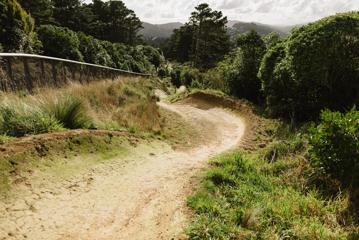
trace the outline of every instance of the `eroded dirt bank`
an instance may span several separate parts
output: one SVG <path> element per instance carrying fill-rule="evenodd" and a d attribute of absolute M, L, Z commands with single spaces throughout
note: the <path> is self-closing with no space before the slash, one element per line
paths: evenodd
<path fill-rule="evenodd" d="M 187 221 L 187 210 L 185 201 L 191 189 L 192 178 L 206 163 L 209 158 L 232 148 L 238 144 L 243 136 L 245 128 L 244 122 L 234 114 L 221 108 L 212 108 L 200 109 L 187 104 L 174 104 L 160 103 L 161 107 L 179 114 L 187 121 L 194 125 L 200 132 L 202 141 L 196 148 L 184 151 L 179 150 L 175 151 L 167 144 L 159 141 L 148 144 L 141 144 L 131 149 L 125 154 L 113 157 L 105 162 L 92 167 L 90 171 L 69 180 L 52 183 L 42 179 L 35 180 L 30 186 L 19 186 L 31 193 L 10 203 L 0 203 L 0 239 L 97 239 L 176 239 L 182 231 Z M 87 161 L 79 156 L 78 161 Z"/>

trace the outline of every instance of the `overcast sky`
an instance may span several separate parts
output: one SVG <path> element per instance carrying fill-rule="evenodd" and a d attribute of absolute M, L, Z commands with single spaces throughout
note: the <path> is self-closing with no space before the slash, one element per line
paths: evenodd
<path fill-rule="evenodd" d="M 143 21 L 154 23 L 161 23 L 178 21 L 182 22 L 186 22 L 190 14 L 199 3 L 208 2 L 213 9 L 220 10 L 227 16 L 229 20 L 237 20 L 250 22 L 252 21 L 278 25 L 289 25 L 308 22 L 339 12 L 352 11 L 354 10 L 359 11 L 359 0 L 209 0 L 205 1 L 193 0 L 123 0 L 129 8 L 135 11 L 138 17 Z"/>

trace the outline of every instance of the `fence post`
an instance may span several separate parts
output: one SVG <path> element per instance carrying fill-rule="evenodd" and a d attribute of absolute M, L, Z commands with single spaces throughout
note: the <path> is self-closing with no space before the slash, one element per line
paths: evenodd
<path fill-rule="evenodd" d="M 23 58 L 24 72 L 24 78 L 26 83 L 26 87 L 29 92 L 33 92 L 33 88 L 34 88 L 31 75 L 29 67 L 28 60 L 27 58 Z"/>

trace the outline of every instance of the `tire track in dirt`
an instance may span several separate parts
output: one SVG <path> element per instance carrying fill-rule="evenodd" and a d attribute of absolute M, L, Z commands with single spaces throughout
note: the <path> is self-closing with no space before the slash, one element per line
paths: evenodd
<path fill-rule="evenodd" d="M 199 146 L 193 149 L 184 151 L 176 151 L 170 148 L 167 144 L 161 143 L 161 149 L 149 146 L 139 146 L 134 153 L 126 157 L 126 161 L 114 158 L 94 168 L 89 174 L 90 178 L 84 177 L 77 181 L 74 189 L 64 187 L 70 183 L 59 183 L 53 195 L 49 189 L 35 189 L 37 196 L 36 200 L 15 211 L 0 209 L 3 216 L 0 220 L 0 235 L 10 239 L 32 239 L 36 240 L 81 239 L 115 240 L 126 239 L 177 239 L 185 227 L 188 220 L 188 211 L 186 205 L 186 197 L 191 193 L 193 178 L 197 172 L 205 166 L 209 158 L 228 150 L 238 145 L 244 135 L 245 127 L 244 122 L 234 114 L 221 108 L 200 109 L 186 104 L 176 104 L 158 103 L 161 107 L 177 113 L 200 130 L 204 140 Z M 6 232 L 9 228 L 13 229 L 10 235 Z"/>

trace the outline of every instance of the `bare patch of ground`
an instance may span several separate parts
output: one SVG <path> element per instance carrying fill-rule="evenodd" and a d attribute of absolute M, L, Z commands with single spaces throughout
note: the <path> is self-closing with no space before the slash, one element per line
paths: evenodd
<path fill-rule="evenodd" d="M 186 204 L 186 198 L 191 191 L 193 178 L 199 170 L 205 166 L 208 159 L 213 156 L 238 146 L 245 132 L 245 121 L 233 113 L 218 107 L 200 107 L 187 103 L 172 104 L 160 103 L 161 108 L 176 114 L 197 129 L 198 136 L 191 138 L 197 141 L 194 148 L 177 149 L 162 141 L 151 141 L 150 143 L 124 144 L 123 149 L 115 155 L 103 156 L 108 160 L 93 164 L 76 174 L 70 174 L 57 178 L 51 177 L 66 171 L 72 163 L 66 162 L 63 166 L 57 165 L 45 171 L 37 171 L 24 182 L 20 182 L 13 187 L 11 191 L 17 192 L 16 196 L 0 202 L 0 239 L 57 239 L 117 239 L 174 239 L 179 238 L 188 220 Z M 81 167 L 85 162 L 92 162 L 93 155 L 75 156 L 72 169 Z"/>

